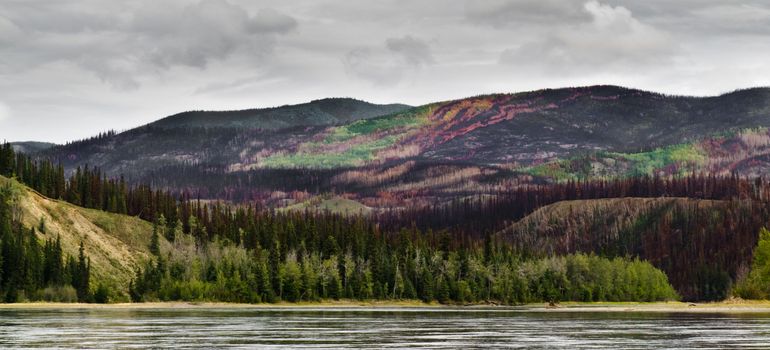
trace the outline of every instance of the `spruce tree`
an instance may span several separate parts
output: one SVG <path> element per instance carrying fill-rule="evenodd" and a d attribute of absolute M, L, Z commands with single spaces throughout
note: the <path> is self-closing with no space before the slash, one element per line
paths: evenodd
<path fill-rule="evenodd" d="M 77 276 L 77 285 L 72 285 L 76 289 L 79 302 L 90 302 L 90 261 L 85 255 L 83 242 L 81 242 L 79 250 L 78 262 L 74 272 Z"/>
<path fill-rule="evenodd" d="M 160 257 L 161 252 L 160 251 L 159 228 L 157 223 L 156 222 L 153 226 L 153 230 L 149 247 L 150 252 L 157 257 Z"/>

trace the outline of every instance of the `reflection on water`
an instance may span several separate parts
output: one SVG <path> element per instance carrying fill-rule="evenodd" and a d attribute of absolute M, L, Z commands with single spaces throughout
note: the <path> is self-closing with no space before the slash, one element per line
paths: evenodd
<path fill-rule="evenodd" d="M 252 348 L 572 348 L 770 348 L 770 315 L 747 314 L 741 315 L 626 313 L 542 313 L 521 311 L 421 309 L 277 309 L 154 309 L 0 310 L 0 347 L 100 348 L 208 348 L 217 347 Z"/>

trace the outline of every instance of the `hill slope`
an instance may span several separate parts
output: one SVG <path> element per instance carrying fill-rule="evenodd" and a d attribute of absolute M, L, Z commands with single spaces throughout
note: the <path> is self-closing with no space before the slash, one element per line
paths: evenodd
<path fill-rule="evenodd" d="M 770 89 L 756 88 L 708 98 L 667 96 L 654 93 L 612 86 L 546 90 L 514 94 L 489 95 L 427 105 L 405 112 L 335 127 L 298 144 L 286 144 L 283 149 L 267 152 L 266 156 L 254 158 L 254 167 L 338 167 L 412 157 L 425 160 L 473 163 L 479 165 L 525 165 L 597 151 L 632 152 L 699 140 L 717 133 L 770 125 Z"/>
<path fill-rule="evenodd" d="M 367 206 L 403 205 L 407 203 L 381 203 L 382 196 L 393 198 L 466 195 L 526 184 L 577 179 L 699 172 L 753 176 L 768 175 L 770 159 L 770 88 L 749 89 L 713 97 L 670 96 L 613 86 L 593 86 L 482 96 L 431 104 L 380 116 L 374 114 L 392 112 L 391 106 L 354 113 L 347 119 L 339 117 L 364 102 L 347 100 L 322 100 L 296 106 L 224 114 L 197 112 L 177 115 L 144 127 L 117 134 L 111 134 L 45 151 L 39 155 L 63 162 L 68 171 L 87 164 L 100 167 L 109 175 L 125 174 L 131 181 L 151 183 L 160 188 L 197 193 L 204 197 L 238 200 L 276 198 L 273 192 L 350 193 Z M 276 115 L 286 115 L 291 124 L 279 124 Z M 250 124 L 244 120 L 264 120 L 265 124 Z M 258 112 L 264 119 L 248 119 Z"/>
<path fill-rule="evenodd" d="M 731 280 L 736 280 L 747 270 L 751 263 L 753 249 L 757 241 L 760 228 L 765 224 L 766 204 L 738 201 L 717 201 L 676 198 L 616 198 L 611 199 L 564 201 L 543 207 L 497 234 L 499 239 L 512 243 L 517 250 L 527 255 L 560 255 L 573 252 L 592 252 L 606 256 L 635 256 L 646 260 L 667 273 L 672 284 L 685 299 L 709 300 L 723 298 Z"/>
<path fill-rule="evenodd" d="M 204 111 L 184 112 L 132 130 L 118 134 L 111 132 L 86 140 L 76 142 L 42 151 L 42 156 L 62 162 L 69 172 L 78 166 L 97 166 L 112 175 L 122 174 L 133 178 L 165 166 L 185 164 L 203 164 L 208 163 L 228 165 L 236 165 L 248 149 L 295 142 L 306 139 L 330 126 L 402 111 L 410 106 L 396 104 L 386 105 L 377 105 L 358 100 L 337 98 L 313 101 L 304 104 L 272 108 L 237 111 L 209 112 Z"/>
<path fill-rule="evenodd" d="M 104 283 L 117 293 L 122 294 L 127 293 L 129 281 L 133 278 L 137 267 L 151 257 L 148 246 L 152 233 L 152 224 L 134 217 L 108 213 L 102 211 L 78 207 L 62 201 L 49 199 L 14 181 L 18 192 L 23 224 L 28 227 L 38 227 L 42 219 L 45 224 L 45 233 L 37 231 L 38 239 L 43 241 L 60 237 L 63 251 L 66 255 L 77 256 L 80 243 L 83 242 L 85 252 L 91 262 L 91 272 L 95 280 Z M 0 176 L 0 186 L 12 180 Z M 164 249 L 168 249 L 167 243 L 163 240 Z"/>

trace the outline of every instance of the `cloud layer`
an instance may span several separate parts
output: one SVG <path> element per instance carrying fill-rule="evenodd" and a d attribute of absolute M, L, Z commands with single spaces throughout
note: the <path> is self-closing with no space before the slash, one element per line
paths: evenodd
<path fill-rule="evenodd" d="M 98 3 L 84 3 L 79 7 L 50 3 L 44 8 L 21 5 L 11 8 L 11 12 L 0 19 L 0 41 L 10 44 L 2 52 L 19 58 L 8 62 L 7 70 L 24 71 L 59 62 L 69 63 L 95 75 L 105 82 L 119 89 L 134 89 L 140 86 L 139 80 L 154 76 L 178 66 L 184 66 L 205 69 L 210 62 L 225 60 L 237 52 L 257 59 L 271 52 L 278 36 L 288 34 L 298 26 L 294 18 L 269 8 L 258 10 L 252 14 L 242 7 L 223 0 L 203 0 L 187 4 L 170 2 L 151 1 L 141 2 L 141 6 L 103 6 Z"/>
<path fill-rule="evenodd" d="M 363 47 L 350 50 L 345 56 L 343 60 L 347 73 L 380 86 L 392 86 L 402 81 L 405 76 L 410 75 L 415 76 L 423 66 L 435 63 L 429 44 L 423 40 L 408 35 L 400 38 L 387 38 L 382 47 Z"/>
<path fill-rule="evenodd" d="M 588 16 L 586 21 L 582 21 L 556 28 L 539 37 L 516 48 L 503 51 L 499 61 L 507 64 L 536 66 L 545 71 L 551 70 L 559 73 L 572 72 L 580 73 L 576 68 L 587 70 L 597 66 L 605 71 L 616 70 L 635 70 L 653 65 L 665 64 L 676 52 L 676 45 L 667 33 L 641 22 L 625 7 L 606 5 L 593 0 L 585 3 L 581 10 Z"/>
<path fill-rule="evenodd" d="M 31 139 L 60 142 L 84 137 L 106 129 L 127 129 L 185 109 L 232 109 L 273 106 L 331 96 L 350 96 L 378 102 L 399 102 L 417 104 L 491 92 L 507 92 L 568 85 L 619 84 L 670 93 L 706 95 L 770 82 L 770 5 L 759 0 L 728 2 L 714 0 L 650 1 L 620 0 L 446 0 L 354 2 L 338 0 L 254 1 L 242 0 L 72 0 L 5 0 L 0 15 L 0 138 L 15 140 Z"/>

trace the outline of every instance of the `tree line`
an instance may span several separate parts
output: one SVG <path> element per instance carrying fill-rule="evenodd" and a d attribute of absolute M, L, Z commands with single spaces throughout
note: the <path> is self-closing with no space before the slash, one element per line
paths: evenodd
<path fill-rule="evenodd" d="M 254 250 L 219 239 L 202 245 L 191 235 L 178 231 L 171 250 L 162 253 L 156 243 L 150 244 L 156 258 L 137 271 L 130 287 L 131 298 L 135 301 L 176 300 L 199 301 L 222 301 L 246 303 L 288 301 L 292 302 L 334 299 L 418 299 L 428 302 L 453 303 L 490 303 L 517 304 L 530 302 L 589 301 L 647 301 L 670 300 L 679 298 L 664 273 L 647 262 L 621 257 L 609 259 L 590 254 L 578 254 L 538 259 L 524 259 L 513 251 L 492 242 L 474 249 L 450 249 L 448 245 L 432 246 L 419 232 L 403 230 L 394 241 L 359 230 L 350 230 L 353 246 L 340 245 L 335 237 L 328 237 L 328 243 L 320 250 L 307 243 L 315 237 L 301 237 L 297 245 L 290 242 L 298 237 L 289 229 L 269 238 L 264 248 L 259 242 Z M 155 230 L 156 235 L 167 234 L 162 217 Z"/>
<path fill-rule="evenodd" d="M 494 246 L 509 250 L 507 259 L 543 259 L 546 253 L 557 251 L 564 255 L 582 251 L 591 252 L 610 259 L 644 257 L 672 275 L 671 280 L 686 299 L 717 298 L 736 280 L 742 259 L 752 254 L 745 249 L 754 245 L 759 227 L 766 223 L 770 187 L 765 180 L 698 175 L 664 178 L 648 177 L 521 186 L 502 190 L 492 195 L 467 198 L 440 205 L 388 210 L 368 216 L 358 214 L 346 215 L 327 212 L 281 212 L 254 205 L 227 205 L 223 203 L 202 201 L 186 192 L 174 194 L 144 185 L 129 185 L 122 179 L 110 179 L 95 168 L 76 169 L 69 179 L 64 179 L 62 170 L 45 160 L 34 160 L 23 154 L 16 154 L 6 143 L 0 156 L 0 174 L 16 178 L 48 196 L 66 200 L 78 205 L 137 216 L 158 224 L 163 236 L 173 244 L 177 237 L 190 236 L 202 252 L 213 242 L 240 247 L 256 260 L 272 257 L 271 276 L 275 276 L 290 255 L 299 262 L 317 255 L 322 262 L 335 256 L 337 266 L 348 255 L 357 266 L 377 265 L 376 271 L 391 271 L 396 264 L 380 265 L 383 260 L 371 259 L 372 241 L 382 241 L 382 249 L 397 250 L 410 243 L 399 238 L 406 234 L 422 254 L 440 252 L 442 256 L 463 252 L 471 256 L 492 241 Z M 609 247 L 605 235 L 588 233 L 617 232 L 610 226 L 591 226 L 587 233 L 566 224 L 562 227 L 565 234 L 579 234 L 586 239 L 578 249 L 568 249 L 556 244 L 539 251 L 519 250 L 537 231 L 502 239 L 494 234 L 545 205 L 567 200 L 623 197 L 682 197 L 733 201 L 733 205 L 708 211 L 685 206 L 659 219 L 652 213 L 644 214 L 651 219 L 635 231 L 622 232 L 628 239 Z M 718 255 L 721 262 L 713 269 L 673 269 L 662 257 L 677 244 L 684 249 L 672 256 L 683 262 L 693 259 L 704 263 Z M 154 276 L 156 270 L 166 272 L 164 264 L 162 271 L 148 265 L 137 278 L 135 288 L 141 292 L 147 275 Z M 659 237 L 658 241 L 638 240 L 642 233 L 647 237 Z M 393 288 L 393 280 L 382 278 L 390 283 L 385 290 Z M 278 284 L 271 284 L 274 292 L 279 290 Z M 405 268 L 399 266 L 399 272 L 404 275 Z M 390 260 L 406 259 L 404 255 Z M 733 235 L 739 242 L 729 241 Z M 673 244 L 670 237 L 679 237 Z"/>

